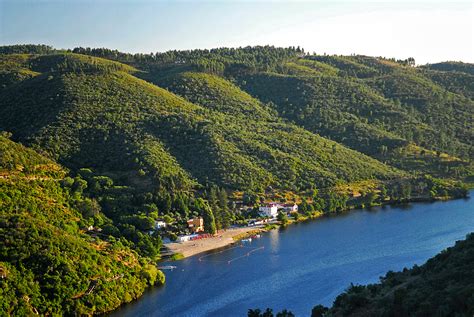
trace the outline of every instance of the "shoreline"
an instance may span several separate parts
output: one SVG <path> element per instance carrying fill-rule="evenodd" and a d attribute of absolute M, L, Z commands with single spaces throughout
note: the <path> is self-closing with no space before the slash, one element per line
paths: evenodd
<path fill-rule="evenodd" d="M 165 244 L 164 245 L 168 250 L 174 254 L 181 254 L 182 258 L 186 258 L 209 251 L 222 248 L 236 243 L 247 236 L 266 231 L 264 226 L 256 226 L 252 227 L 240 227 L 223 230 L 213 237 L 197 240 L 180 242 L 173 242 Z"/>
<path fill-rule="evenodd" d="M 398 206 L 403 204 L 420 203 L 426 203 L 443 202 L 460 199 L 468 199 L 472 198 L 472 194 L 474 191 L 471 189 L 467 197 L 452 197 L 449 199 L 430 199 L 410 201 L 402 203 L 398 202 L 399 203 L 394 202 L 378 205 L 372 207 L 394 206 Z M 328 214 L 321 214 L 309 217 L 301 218 L 297 221 L 292 221 L 288 223 L 288 225 L 296 223 L 309 221 L 324 217 L 337 216 L 342 213 L 347 213 L 356 210 L 362 210 L 370 207 L 364 208 L 350 208 L 336 213 Z M 237 231 L 240 231 L 241 234 L 250 233 L 253 231 L 258 230 L 263 233 L 273 229 L 271 228 L 266 228 L 263 226 L 258 227 L 244 227 L 227 229 L 227 232 L 232 231 L 233 233 L 232 237 L 236 237 L 238 235 Z M 220 245 L 215 245 L 201 252 L 193 251 L 187 257 L 214 250 L 222 249 L 234 243 L 238 243 L 239 239 L 243 239 L 249 235 L 240 237 L 236 240 L 227 240 L 228 243 Z M 103 316 L 117 316 L 118 312 L 125 307 L 133 304 L 141 300 L 142 295 L 128 303 L 123 303 L 113 310 L 100 314 Z M 163 285 L 159 286 L 151 286 L 146 289 L 144 293 L 150 291 L 150 289 L 158 287 L 163 287 Z M 163 259 L 159 262 L 165 262 L 169 259 Z M 181 243 L 173 243 L 178 245 Z M 167 246 L 171 244 L 166 244 Z"/>
<path fill-rule="evenodd" d="M 266 232 L 272 229 L 276 229 L 273 226 L 282 227 L 278 222 L 273 222 L 271 228 L 262 225 L 250 227 L 237 227 L 223 230 L 213 237 L 199 240 L 180 242 L 172 242 L 163 245 L 174 255 L 181 255 L 177 260 L 179 260 L 193 256 L 210 251 L 220 249 L 229 246 L 238 242 L 241 240 L 256 234 Z M 446 201 L 458 199 L 462 199 L 464 197 L 452 197 L 440 199 L 415 197 L 405 202 L 395 202 L 397 201 L 385 202 L 378 205 L 359 208 L 348 208 L 332 214 L 332 215 L 370 208 L 386 206 L 395 206 L 399 205 L 424 202 L 429 203 L 431 202 Z M 320 212 L 316 212 L 310 216 L 301 216 L 299 220 L 290 219 L 286 226 L 302 222 L 315 220 L 322 217 L 329 216 L 331 215 Z M 163 262 L 169 261 L 170 260 L 164 257 Z"/>

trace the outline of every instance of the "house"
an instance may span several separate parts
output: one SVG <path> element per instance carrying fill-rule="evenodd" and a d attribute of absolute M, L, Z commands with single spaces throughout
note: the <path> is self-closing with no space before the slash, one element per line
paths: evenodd
<path fill-rule="evenodd" d="M 161 229 L 166 228 L 167 225 L 166 222 L 165 222 L 161 220 L 157 220 L 156 222 L 155 220 L 155 229 L 157 230 Z"/>
<path fill-rule="evenodd" d="M 269 217 L 274 218 L 278 215 L 278 211 L 279 205 L 275 203 L 270 203 L 259 207 L 259 211 L 261 215 Z"/>
<path fill-rule="evenodd" d="M 197 237 L 199 235 L 194 234 L 190 235 L 178 236 L 177 241 L 179 242 L 183 242 L 190 241 Z"/>
<path fill-rule="evenodd" d="M 298 205 L 295 203 L 291 204 L 284 204 L 283 207 L 284 211 L 288 212 L 289 213 L 299 212 L 298 211 Z"/>
<path fill-rule="evenodd" d="M 187 221 L 188 227 L 193 233 L 202 232 L 204 231 L 204 222 L 202 217 L 196 217 L 198 218 L 194 218 Z"/>

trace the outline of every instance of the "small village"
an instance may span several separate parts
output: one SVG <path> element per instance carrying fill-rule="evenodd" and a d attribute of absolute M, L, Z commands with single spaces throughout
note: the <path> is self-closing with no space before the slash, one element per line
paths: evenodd
<path fill-rule="evenodd" d="M 234 225 L 227 229 L 220 230 L 215 234 L 205 233 L 205 222 L 203 217 L 195 217 L 187 220 L 187 234 L 183 234 L 176 237 L 175 241 L 165 238 L 164 241 L 166 247 L 176 253 L 177 244 L 184 246 L 186 242 L 195 241 L 212 238 L 223 240 L 230 238 L 223 244 L 226 245 L 236 241 L 235 236 L 244 237 L 249 233 L 254 233 L 266 226 L 279 223 L 277 218 L 279 214 L 289 217 L 293 217 L 298 211 L 298 205 L 294 203 L 287 204 L 274 202 L 268 202 L 258 207 L 258 217 L 247 219 L 246 224 Z M 155 230 L 165 232 L 169 224 L 162 220 L 155 221 Z M 248 211 L 255 209 L 257 207 L 241 206 L 241 212 Z M 257 237 L 255 233 L 248 236 Z M 197 246 L 195 243 L 189 246 Z"/>

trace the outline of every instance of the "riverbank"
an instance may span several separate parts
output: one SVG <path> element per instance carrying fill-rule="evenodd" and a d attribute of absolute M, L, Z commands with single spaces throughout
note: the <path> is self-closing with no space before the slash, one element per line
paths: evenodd
<path fill-rule="evenodd" d="M 270 307 L 277 311 L 287 308 L 297 316 L 309 316 L 314 305 L 318 303 L 328 306 L 332 304 L 335 297 L 346 289 L 351 283 L 363 285 L 379 282 L 378 278 L 388 271 L 402 271 L 404 267 L 410 268 L 415 264 L 422 265 L 426 260 L 465 236 L 474 226 L 474 207 L 472 198 L 430 203 L 414 203 L 409 206 L 394 205 L 366 210 L 321 216 L 315 221 L 310 220 L 294 225 L 289 225 L 283 230 L 270 230 L 251 242 L 243 243 L 244 248 L 224 247 L 225 252 L 209 251 L 208 261 L 199 261 L 200 254 L 174 263 L 177 269 L 166 271 L 166 286 L 151 289 L 139 300 L 117 311 L 113 316 L 128 317 L 144 315 L 163 316 L 185 315 L 190 316 L 246 316 L 248 308 Z M 249 256 L 244 256 L 254 248 L 262 247 L 261 251 L 254 252 Z M 212 285 L 204 292 L 199 292 L 203 285 Z"/>
<path fill-rule="evenodd" d="M 163 245 L 174 255 L 173 260 L 179 260 L 209 251 L 222 248 L 233 244 L 241 240 L 257 234 L 278 228 L 280 225 L 274 222 L 270 225 L 265 226 L 243 227 L 232 228 L 219 232 L 216 236 L 209 238 L 191 241 L 179 242 L 173 242 Z M 393 206 L 403 204 L 407 204 L 421 202 L 426 202 L 443 201 L 462 198 L 460 197 L 440 197 L 436 198 L 430 197 L 419 196 L 417 197 L 413 197 L 405 202 L 387 201 L 381 203 L 381 204 L 370 206 L 367 208 L 373 207 L 391 205 Z M 328 215 L 321 212 L 314 212 L 310 215 L 306 216 L 300 215 L 298 219 L 290 219 L 285 226 L 297 223 L 314 220 Z M 348 212 L 355 210 L 361 210 L 368 207 L 363 206 L 357 207 L 353 206 L 349 206 L 345 209 L 337 213 Z"/>
<path fill-rule="evenodd" d="M 248 227 L 232 228 L 219 232 L 216 236 L 209 238 L 191 241 L 179 242 L 181 243 L 175 242 L 165 244 L 165 247 L 175 254 L 181 254 L 183 258 L 189 257 L 201 253 L 215 249 L 218 249 L 232 244 L 250 235 L 265 231 L 264 226 L 256 227 Z"/>

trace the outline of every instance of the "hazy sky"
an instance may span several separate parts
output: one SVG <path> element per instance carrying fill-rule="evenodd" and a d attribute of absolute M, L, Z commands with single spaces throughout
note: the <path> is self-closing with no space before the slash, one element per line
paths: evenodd
<path fill-rule="evenodd" d="M 361 54 L 401 58 L 413 56 L 420 63 L 454 60 L 474 62 L 474 1 L 306 1 L 252 1 L 248 0 L 184 1 L 159 1 L 65 0 L 61 1 L 25 0 L 0 0 L 0 45 L 23 43 L 39 43 L 52 45 L 57 48 L 90 47 L 105 47 L 127 52 L 153 52 L 174 49 L 209 48 L 227 46 L 233 47 L 251 45 L 300 46 L 310 52 L 334 54 Z"/>

